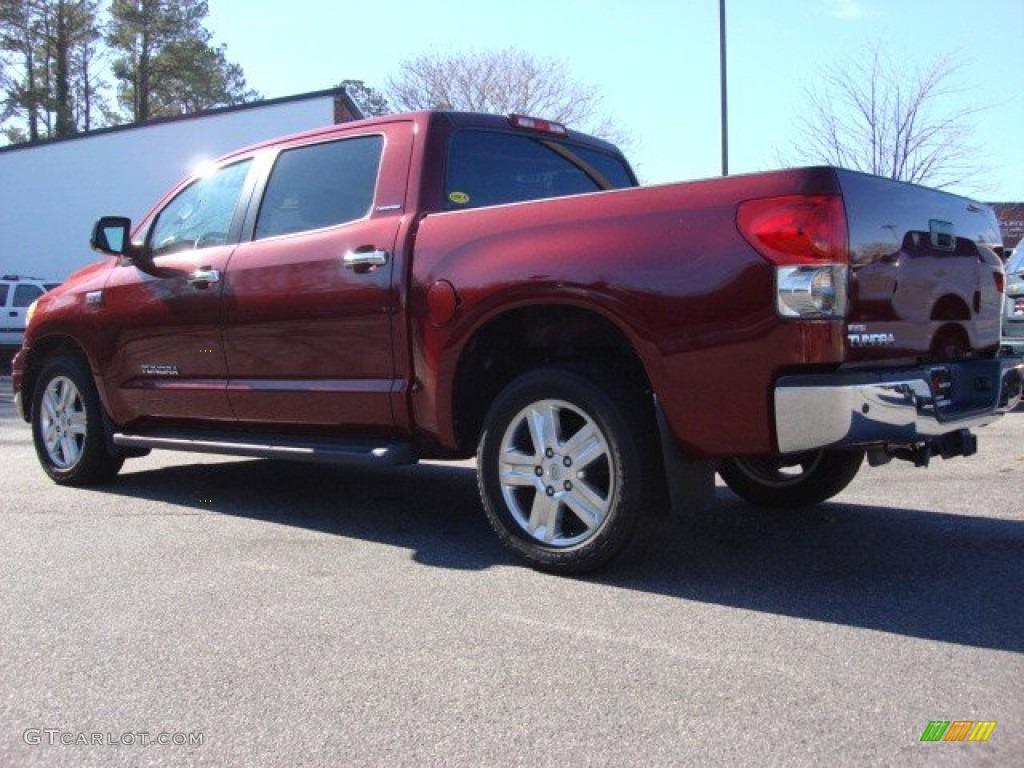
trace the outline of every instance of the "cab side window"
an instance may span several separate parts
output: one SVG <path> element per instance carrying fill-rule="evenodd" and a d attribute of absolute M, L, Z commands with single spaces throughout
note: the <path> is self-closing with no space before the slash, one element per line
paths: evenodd
<path fill-rule="evenodd" d="M 226 243 L 231 224 L 251 162 L 247 160 L 218 169 L 209 175 L 199 178 L 174 197 L 159 214 L 150 231 L 149 242 L 154 255 L 159 255 L 184 250 L 210 247 Z"/>
<path fill-rule="evenodd" d="M 367 136 L 285 150 L 278 158 L 271 173 L 256 223 L 254 238 L 259 239 L 324 228 L 362 219 L 369 214 L 374 198 L 383 145 L 383 136 Z"/>

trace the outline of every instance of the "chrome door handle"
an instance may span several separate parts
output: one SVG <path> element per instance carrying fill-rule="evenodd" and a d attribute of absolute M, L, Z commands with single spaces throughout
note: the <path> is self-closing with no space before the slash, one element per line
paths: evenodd
<path fill-rule="evenodd" d="M 203 268 L 195 271 L 188 276 L 187 282 L 197 288 L 204 289 L 215 283 L 220 282 L 220 273 L 217 269 Z"/>
<path fill-rule="evenodd" d="M 346 268 L 356 271 L 367 271 L 375 267 L 383 266 L 389 261 L 390 255 L 387 251 L 376 249 L 363 251 L 361 250 L 346 253 L 343 258 L 344 264 Z"/>

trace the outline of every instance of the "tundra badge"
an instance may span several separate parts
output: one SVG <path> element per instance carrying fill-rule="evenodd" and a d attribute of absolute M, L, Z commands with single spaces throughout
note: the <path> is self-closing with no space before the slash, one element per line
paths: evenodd
<path fill-rule="evenodd" d="M 851 324 L 848 329 L 847 339 L 852 347 L 869 347 L 892 346 L 896 345 L 896 339 L 894 334 L 885 332 L 881 333 L 869 333 L 866 325 Z"/>

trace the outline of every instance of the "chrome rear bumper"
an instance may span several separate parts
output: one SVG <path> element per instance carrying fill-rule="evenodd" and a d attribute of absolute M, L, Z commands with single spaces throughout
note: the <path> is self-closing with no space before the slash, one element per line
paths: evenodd
<path fill-rule="evenodd" d="M 911 445 L 954 432 L 982 426 L 993 422 L 1020 402 L 1024 375 L 1024 359 L 1016 357 L 976 360 L 884 371 L 871 371 L 782 377 L 775 388 L 775 420 L 779 452 L 790 453 L 818 448 L 878 444 Z"/>

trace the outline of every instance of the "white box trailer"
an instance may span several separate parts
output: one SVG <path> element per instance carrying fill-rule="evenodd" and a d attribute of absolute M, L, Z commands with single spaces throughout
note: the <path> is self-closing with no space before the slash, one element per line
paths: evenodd
<path fill-rule="evenodd" d="M 179 117 L 96 131 L 66 139 L 0 147 L 0 275 L 28 275 L 56 283 L 99 257 L 87 245 L 92 226 L 98 217 L 106 214 L 127 215 L 137 222 L 164 193 L 194 167 L 240 147 L 282 135 L 361 118 L 361 112 L 342 87 Z"/>

